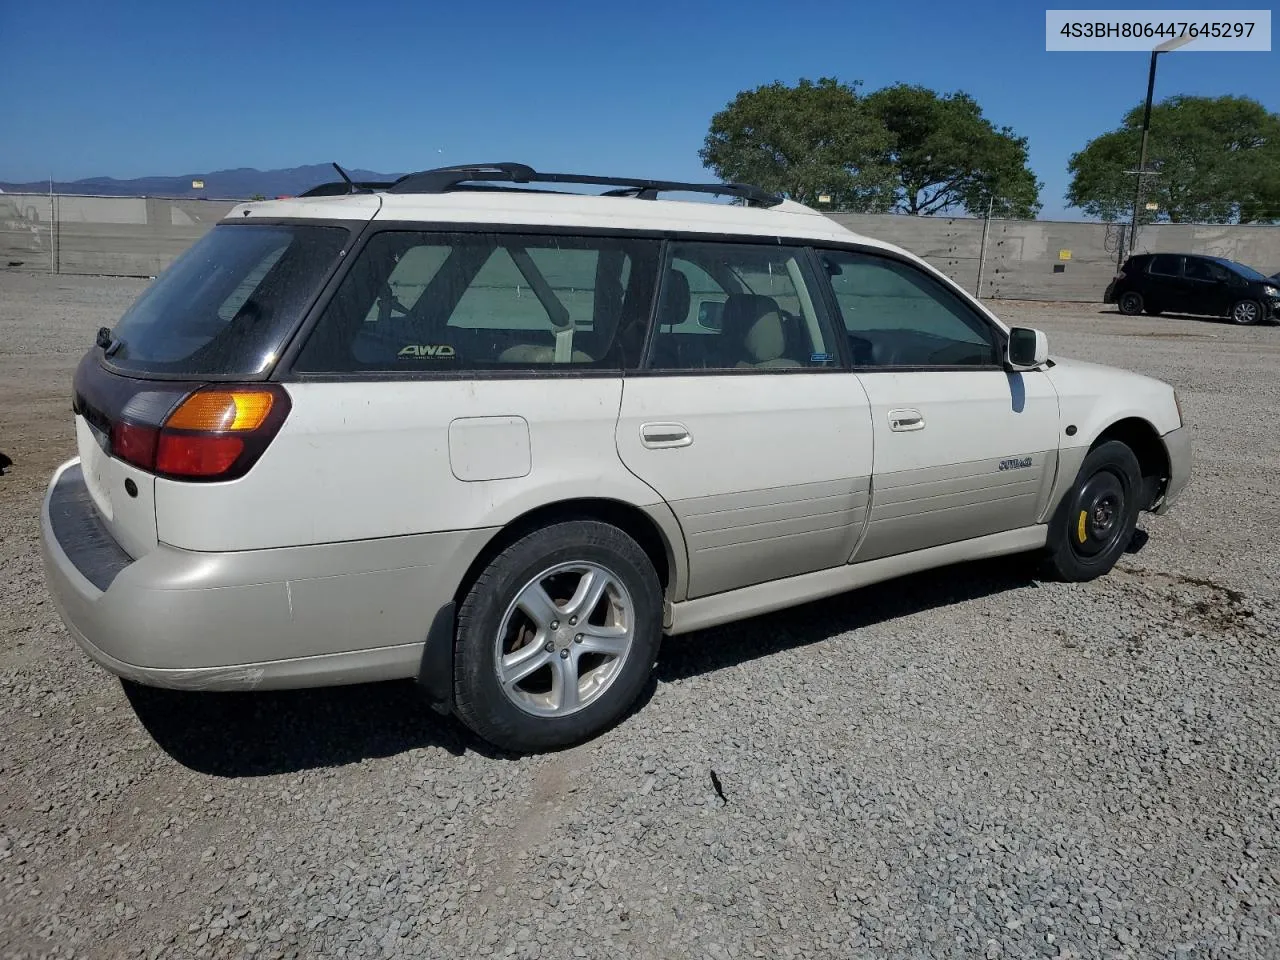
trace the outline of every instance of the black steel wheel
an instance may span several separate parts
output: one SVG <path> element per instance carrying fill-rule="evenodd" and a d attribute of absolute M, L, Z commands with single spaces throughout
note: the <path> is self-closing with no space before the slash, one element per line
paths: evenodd
<path fill-rule="evenodd" d="M 1100 444 L 1085 457 L 1072 488 L 1064 496 L 1049 526 L 1046 553 L 1046 570 L 1055 580 L 1088 581 L 1109 572 L 1131 542 L 1141 507 L 1140 498 L 1143 487 L 1140 464 L 1132 450 L 1123 442 L 1111 440 Z"/>

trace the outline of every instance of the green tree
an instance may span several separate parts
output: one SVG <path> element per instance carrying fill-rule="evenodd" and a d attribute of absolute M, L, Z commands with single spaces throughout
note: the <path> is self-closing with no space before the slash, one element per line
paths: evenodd
<path fill-rule="evenodd" d="M 891 147 L 886 159 L 895 174 L 895 206 L 899 211 L 921 216 L 960 208 L 974 215 L 986 215 L 989 202 L 995 216 L 1034 218 L 1041 206 L 1038 198 L 1041 185 L 1028 165 L 1027 138 L 1018 137 L 1007 127 L 998 128 L 985 118 L 978 103 L 965 92 L 942 95 L 921 86 L 898 84 L 870 93 L 863 103 L 891 134 Z"/>
<path fill-rule="evenodd" d="M 899 211 L 922 215 L 959 209 L 985 215 L 990 201 L 997 216 L 1033 217 L 1039 211 L 1039 185 L 1027 164 L 1026 140 L 985 120 L 976 102 L 964 92 L 943 96 L 922 87 L 897 85 L 860 97 L 855 85 L 823 77 L 816 82 L 802 79 L 794 88 L 778 82 L 741 92 L 713 118 L 700 156 L 704 164 L 725 180 L 751 182 L 809 204 L 826 193 L 836 208 L 866 212 Z"/>
<path fill-rule="evenodd" d="M 1210 97 L 1171 96 L 1152 107 L 1139 222 L 1167 221 L 1174 222 L 1249 223 L 1280 220 L 1280 117 L 1250 98 L 1233 96 Z M 1096 137 L 1070 158 L 1068 169 L 1072 178 L 1066 197 L 1069 204 L 1106 221 L 1127 221 L 1132 214 L 1143 110 L 1141 103 L 1127 113 L 1121 127 Z M 1144 209 L 1149 201 L 1159 205 L 1155 212 Z"/>
<path fill-rule="evenodd" d="M 877 119 L 869 115 L 856 91 L 856 84 L 843 84 L 830 77 L 816 81 L 802 80 L 793 88 L 777 82 L 741 92 L 711 119 L 709 132 L 699 155 L 705 165 L 725 181 L 747 182 L 783 194 L 801 203 L 814 204 L 823 193 L 830 196 L 833 207 L 854 210 L 885 210 L 892 203 L 892 180 L 883 160 L 890 144 L 887 131 Z"/>

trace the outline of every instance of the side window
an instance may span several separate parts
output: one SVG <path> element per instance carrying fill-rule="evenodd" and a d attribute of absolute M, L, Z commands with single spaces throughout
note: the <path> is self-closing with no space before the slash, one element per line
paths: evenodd
<path fill-rule="evenodd" d="M 1195 257 L 1185 257 L 1184 274 L 1186 278 L 1202 281 L 1216 282 L 1226 280 L 1227 276 L 1226 272 L 1220 265 Z"/>
<path fill-rule="evenodd" d="M 1181 257 L 1174 255 L 1153 255 L 1147 272 L 1154 275 L 1176 277 L 1180 275 L 1180 263 Z"/>
<path fill-rule="evenodd" d="M 637 366 L 652 295 L 652 279 L 659 253 L 657 242 L 629 239 L 387 231 L 373 236 L 361 252 L 299 354 L 294 370 L 315 373 L 454 370 L 508 370 L 560 366 L 612 370 Z"/>
<path fill-rule="evenodd" d="M 852 251 L 820 251 L 845 327 L 854 364 L 865 367 L 937 366 L 993 366 L 1000 361 L 996 330 L 953 292 L 919 268 L 893 259 Z"/>
<path fill-rule="evenodd" d="M 692 370 L 821 368 L 835 365 L 835 350 L 814 306 L 813 286 L 803 248 L 760 244 L 672 242 L 663 276 L 649 368 L 668 370 Z"/>
<path fill-rule="evenodd" d="M 704 269 L 687 259 L 676 257 L 669 262 L 667 276 L 672 282 L 665 288 L 659 315 L 659 326 L 665 333 L 692 334 L 714 334 L 720 329 L 720 318 L 728 293 Z M 687 305 L 681 291 L 686 284 L 689 292 Z M 680 277 L 671 277 L 672 273 L 680 274 Z"/>
<path fill-rule="evenodd" d="M 396 257 L 383 294 L 376 299 L 365 318 L 366 322 L 375 322 L 384 317 L 386 310 L 395 309 L 405 313 L 416 304 L 426 286 L 439 270 L 450 251 L 448 246 L 425 244 L 411 247 Z"/>

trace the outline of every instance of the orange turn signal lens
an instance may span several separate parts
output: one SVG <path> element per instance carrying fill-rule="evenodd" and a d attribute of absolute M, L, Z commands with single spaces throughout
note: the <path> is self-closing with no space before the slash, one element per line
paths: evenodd
<path fill-rule="evenodd" d="M 254 431 L 263 424 L 271 410 L 275 398 L 271 390 L 238 388 L 202 390 L 191 395 L 171 414 L 164 424 L 166 429 L 212 432 L 245 432 Z"/>

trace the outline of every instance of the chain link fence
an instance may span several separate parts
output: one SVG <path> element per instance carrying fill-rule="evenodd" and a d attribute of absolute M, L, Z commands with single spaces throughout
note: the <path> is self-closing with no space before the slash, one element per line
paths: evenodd
<path fill-rule="evenodd" d="M 834 213 L 831 218 L 860 234 L 894 243 L 921 256 L 982 298 L 1098 302 L 1115 272 L 1124 241 L 1122 224 L 848 214 Z M 235 206 L 236 201 L 28 194 L 0 194 L 0 268 L 53 273 L 153 277 Z M 1269 275 L 1280 270 L 1280 227 L 1195 224 L 1142 225 L 1135 245 L 1138 252 L 1164 251 L 1218 255 L 1244 262 Z"/>

